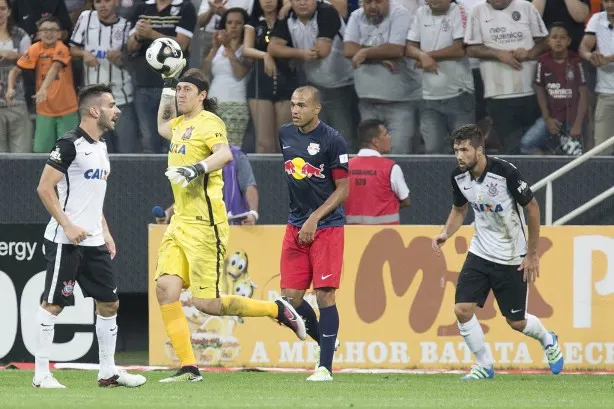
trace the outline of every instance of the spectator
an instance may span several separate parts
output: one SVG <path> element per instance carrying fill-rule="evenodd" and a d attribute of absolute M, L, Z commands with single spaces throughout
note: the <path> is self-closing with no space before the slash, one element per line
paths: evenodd
<path fill-rule="evenodd" d="M 588 92 L 581 60 L 577 54 L 572 51 L 568 50 L 572 41 L 565 26 L 561 23 L 553 23 L 549 28 L 548 44 L 551 50 L 538 58 L 535 82 L 535 88 L 538 102 L 542 115 L 524 136 L 521 142 L 521 153 L 530 154 L 548 152 L 554 148 L 556 153 L 564 153 L 572 155 L 578 155 L 582 153 L 582 140 L 588 103 Z M 554 144 L 550 141 L 556 137 Z"/>
<path fill-rule="evenodd" d="M 472 70 L 473 81 L 474 85 L 475 107 L 476 124 L 479 126 L 490 122 L 487 111 L 484 96 L 484 88 L 479 67 L 479 59 L 473 58 L 469 58 L 470 63 Z M 483 3 L 487 0 L 456 0 L 456 3 L 463 5 L 468 10 L 468 14 L 470 14 L 473 7 L 477 4 Z M 487 130 L 484 134 L 488 134 Z"/>
<path fill-rule="evenodd" d="M 131 18 L 131 30 L 127 45 L 128 51 L 135 54 L 131 61 L 135 82 L 134 104 L 140 132 L 142 136 L 143 152 L 148 153 L 165 153 L 168 149 L 168 142 L 159 135 L 157 129 L 157 112 L 163 86 L 163 81 L 160 74 L 150 69 L 145 59 L 146 50 L 154 39 L 162 37 L 174 38 L 181 47 L 187 61 L 190 41 L 193 35 L 193 30 L 196 24 L 196 18 L 194 6 L 189 0 L 151 0 L 136 7 Z"/>
<path fill-rule="evenodd" d="M 132 17 L 134 10 L 137 6 L 145 2 L 145 0 L 120 0 L 116 11 L 119 16 L 124 18 L 128 20 Z"/>
<path fill-rule="evenodd" d="M 571 40 L 571 44 L 569 48 L 572 52 L 577 53 L 583 36 L 585 23 L 590 11 L 590 0 L 532 0 L 533 4 L 540 13 L 546 26 L 549 27 L 554 23 L 562 23 L 566 28 L 569 34 Z"/>
<path fill-rule="evenodd" d="M 27 153 L 32 152 L 32 135 L 31 122 L 28 118 L 28 111 L 25 98 L 23 82 L 21 78 L 18 79 L 15 88 L 15 94 L 9 106 L 5 94 L 7 90 L 9 72 L 16 66 L 16 61 L 27 51 L 31 44 L 30 38 L 24 30 L 16 26 L 11 16 L 11 0 L 0 0 L 0 49 L 0 152 Z"/>
<path fill-rule="evenodd" d="M 283 124 L 291 121 L 290 102 L 291 93 L 298 87 L 298 81 L 295 69 L 289 61 L 284 59 L 275 60 L 267 52 L 267 48 L 273 27 L 275 23 L 283 0 L 259 0 L 255 7 L 254 12 L 245 27 L 244 42 L 244 56 L 255 60 L 254 70 L 247 85 L 247 96 L 251 114 L 255 126 L 256 136 L 256 153 L 272 153 L 279 152 L 279 145 L 276 139 L 277 131 Z"/>
<path fill-rule="evenodd" d="M 85 11 L 91 9 L 93 5 L 93 0 L 64 0 L 65 5 L 69 14 L 72 26 L 74 26 L 78 18 L 84 10 Z"/>
<path fill-rule="evenodd" d="M 409 13 L 405 8 L 387 0 L 365 0 L 362 7 L 352 13 L 344 38 L 344 55 L 352 61 L 355 89 L 359 99 L 360 117 L 364 119 L 376 118 L 385 122 L 392 138 L 392 152 L 396 154 L 412 153 L 412 142 L 417 130 L 416 114 L 419 108 L 421 96 L 421 80 L 413 63 L 409 65 L 409 60 L 403 55 L 411 18 Z"/>
<path fill-rule="evenodd" d="M 391 137 L 388 133 L 383 121 L 376 119 L 362 120 L 358 127 L 358 136 L 361 148 L 356 156 L 350 159 L 349 163 L 350 175 L 350 193 L 345 203 L 346 224 L 400 224 L 399 208 L 410 206 L 409 191 L 401 169 L 394 161 L 380 156 L 390 152 L 391 147 Z"/>
<path fill-rule="evenodd" d="M 210 51 L 213 44 L 213 37 L 216 30 L 220 28 L 219 25 L 221 18 L 228 9 L 237 7 L 243 9 L 247 12 L 248 16 L 252 15 L 255 3 L 260 0 L 202 0 L 198 13 L 198 24 L 201 28 L 200 48 L 201 62 L 201 66 L 204 70 L 204 62 Z"/>
<path fill-rule="evenodd" d="M 61 30 L 61 39 L 68 39 L 68 36 L 72 29 L 72 22 L 64 0 L 18 0 L 13 3 L 12 12 L 13 18 L 16 23 L 30 35 L 33 42 L 37 40 L 38 28 L 38 23 L 42 18 L 52 16 L 58 19 Z"/>
<path fill-rule="evenodd" d="M 253 225 L 257 223 L 258 217 L 258 193 L 256 181 L 253 172 L 252 168 L 247 157 L 239 147 L 232 145 L 230 146 L 233 156 L 233 161 L 223 168 L 224 191 L 223 192 L 224 200 L 229 219 L 229 224 Z M 165 218 L 156 218 L 157 224 L 168 224 L 174 213 L 174 206 L 170 206 L 165 212 Z"/>
<path fill-rule="evenodd" d="M 425 154 L 441 154 L 450 152 L 444 152 L 446 136 L 459 126 L 475 123 L 475 103 L 473 79 L 469 60 L 465 53 L 463 41 L 466 27 L 467 13 L 463 5 L 453 3 L 449 0 L 430 0 L 428 4 L 420 7 L 416 13 L 409 33 L 406 54 L 418 61 L 419 66 L 423 69 L 422 96 L 424 100 L 420 112 L 420 126 L 425 145 Z"/>
<path fill-rule="evenodd" d="M 479 58 L 482 78 L 494 129 L 499 138 L 500 153 L 518 153 L 520 140 L 539 116 L 539 112 L 532 84 L 536 64 L 534 60 L 546 51 L 547 45 L 544 40 L 547 35 L 547 31 L 538 11 L 530 2 L 523 0 L 489 0 L 489 2 L 476 5 L 472 10 L 466 32 L 465 41 L 468 46 L 467 52 L 469 56 Z"/>
<path fill-rule="evenodd" d="M 347 22 L 349 16 L 351 12 L 359 8 L 359 1 L 355 0 L 321 0 L 328 4 L 332 5 L 338 12 L 341 17 Z M 292 0 L 283 0 L 283 5 L 279 13 L 279 18 L 286 18 L 292 9 Z"/>
<path fill-rule="evenodd" d="M 321 119 L 340 132 L 346 140 L 350 150 L 355 149 L 355 126 L 358 121 L 357 98 L 353 84 L 353 73 L 351 63 L 343 55 L 343 37 L 345 30 L 345 24 L 336 9 L 329 4 L 312 0 L 292 0 L 292 9 L 288 18 L 278 21 L 273 29 L 272 37 L 267 50 L 273 57 L 303 61 L 303 69 L 308 82 L 319 89 L 322 99 L 323 112 Z"/>
<path fill-rule="evenodd" d="M 250 70 L 248 65 L 243 56 L 243 49 L 244 27 L 248 16 L 243 8 L 230 8 L 222 17 L 220 21 L 220 29 L 214 37 L 213 46 L 205 60 L 204 67 L 205 75 L 210 77 L 211 85 L 208 96 L 218 99 L 218 115 L 224 122 L 226 126 L 228 142 L 241 147 L 249 119 L 249 111 L 246 97 L 247 75 Z"/>
<path fill-rule="evenodd" d="M 12 68 L 9 74 L 8 87 L 6 94 L 6 100 L 9 105 L 15 96 L 17 77 L 23 70 L 36 70 L 36 126 L 33 151 L 38 153 L 50 151 L 58 138 L 76 126 L 78 121 L 77 108 L 77 99 L 74 87 L 70 55 L 68 47 L 60 41 L 61 31 L 60 21 L 56 18 L 51 16 L 40 19 L 38 35 L 41 40 L 31 46 L 23 56 L 19 58 L 16 66 Z"/>
<path fill-rule="evenodd" d="M 595 91 L 598 95 L 595 112 L 594 131 L 595 147 L 611 137 L 614 126 L 614 33 L 614 0 L 603 0 L 602 4 L 605 11 L 594 14 L 589 21 L 580 46 L 580 56 L 597 68 L 597 83 Z M 601 155 L 614 155 L 614 148 L 611 147 L 601 152 Z"/>
<path fill-rule="evenodd" d="M 109 132 L 104 136 L 110 153 L 134 153 L 137 149 L 139 131 L 133 104 L 133 90 L 131 76 L 125 68 L 122 55 L 129 37 L 130 23 L 125 19 L 116 15 L 116 0 L 94 0 L 94 10 L 84 11 L 80 16 L 70 41 L 71 45 L 71 56 L 78 58 L 82 58 L 85 72 L 84 81 L 85 85 L 103 82 L 109 83 L 116 103 L 121 112 L 114 131 Z"/>

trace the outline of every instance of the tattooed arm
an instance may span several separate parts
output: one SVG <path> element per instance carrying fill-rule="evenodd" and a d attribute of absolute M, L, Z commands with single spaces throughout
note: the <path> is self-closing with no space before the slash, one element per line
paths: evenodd
<path fill-rule="evenodd" d="M 157 117 L 158 133 L 166 139 L 171 140 L 172 138 L 172 132 L 169 121 L 177 116 L 175 101 L 175 97 L 176 91 L 171 88 L 164 88 L 162 94 Z"/>

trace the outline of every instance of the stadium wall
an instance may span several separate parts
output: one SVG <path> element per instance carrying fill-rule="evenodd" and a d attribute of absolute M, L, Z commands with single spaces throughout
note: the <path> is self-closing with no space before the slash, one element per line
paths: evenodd
<path fill-rule="evenodd" d="M 117 262 L 119 293 L 147 293 L 147 224 L 152 221 L 151 210 L 154 205 L 166 206 L 171 203 L 171 193 L 168 181 L 164 175 L 166 157 L 162 155 L 111 155 L 112 169 L 108 186 L 105 213 L 118 247 Z M 401 223 L 415 225 L 439 225 L 445 221 L 451 207 L 450 173 L 456 163 L 452 156 L 406 156 L 395 158 L 403 170 L 411 192 L 412 207 L 401 212 Z M 0 229 L 7 224 L 46 224 L 49 216 L 37 196 L 36 187 L 47 155 L 0 154 Z M 614 173 L 614 158 L 600 157 L 592 159 L 554 183 L 554 219 L 560 217 L 611 186 Z M 287 211 L 287 194 L 281 157 L 275 154 L 249 157 L 259 186 L 260 202 L 260 224 L 284 224 Z M 572 160 L 561 157 L 510 157 L 510 161 L 516 165 L 530 183 L 534 183 Z M 575 220 L 572 224 L 591 225 L 614 225 L 614 199 L 610 198 Z M 544 189 L 537 194 L 539 202 L 543 207 Z"/>

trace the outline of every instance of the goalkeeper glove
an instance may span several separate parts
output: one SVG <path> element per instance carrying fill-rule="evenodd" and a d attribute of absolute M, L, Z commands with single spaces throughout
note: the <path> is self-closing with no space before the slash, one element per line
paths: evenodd
<path fill-rule="evenodd" d="M 168 178 L 173 184 L 181 184 L 182 187 L 187 187 L 189 183 L 201 175 L 207 173 L 207 168 L 206 164 L 196 163 L 195 165 L 170 167 L 166 170 L 165 174 Z"/>

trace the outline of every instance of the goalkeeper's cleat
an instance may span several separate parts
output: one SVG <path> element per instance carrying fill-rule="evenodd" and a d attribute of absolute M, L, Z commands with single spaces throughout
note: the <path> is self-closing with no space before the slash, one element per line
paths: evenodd
<path fill-rule="evenodd" d="M 36 388 L 47 389 L 61 389 L 66 388 L 64 385 L 60 384 L 58 380 L 50 373 L 48 373 L 37 379 L 36 376 L 32 382 L 32 386 Z"/>
<path fill-rule="evenodd" d="M 472 380 L 493 379 L 494 377 L 494 368 L 487 368 L 481 367 L 476 365 L 472 367 L 470 372 L 466 375 L 460 378 L 463 380 Z"/>
<path fill-rule="evenodd" d="M 316 348 L 316 361 L 315 368 L 313 368 L 317 370 L 320 366 L 320 357 L 321 349 L 319 345 Z M 338 338 L 336 338 L 335 343 L 335 347 L 334 351 L 336 352 L 340 345 L 340 342 Z"/>
<path fill-rule="evenodd" d="M 556 375 L 562 371 L 564 364 L 564 358 L 558 342 L 558 336 L 554 332 L 550 332 L 553 340 L 553 343 L 545 347 L 545 353 L 548 360 L 549 366 L 552 373 Z"/>
<path fill-rule="evenodd" d="M 173 375 L 167 378 L 162 379 L 158 382 L 164 383 L 179 382 L 198 382 L 203 380 L 199 370 L 196 366 L 183 366 Z"/>
<path fill-rule="evenodd" d="M 322 367 L 317 368 L 312 375 L 307 378 L 307 381 L 320 382 L 328 381 L 332 381 L 333 379 L 332 375 L 331 374 L 328 370 L 328 369 L 322 366 Z"/>
<path fill-rule="evenodd" d="M 296 311 L 289 302 L 281 298 L 277 298 L 275 302 L 278 306 L 278 314 L 277 321 L 282 324 L 293 330 L 300 340 L 306 340 L 306 330 L 304 321 L 300 315 Z"/>
<path fill-rule="evenodd" d="M 101 387 L 114 387 L 123 386 L 131 388 L 141 386 L 146 383 L 146 379 L 143 375 L 137 374 L 131 374 L 126 371 L 122 369 L 118 369 L 113 376 L 106 378 L 101 377 L 99 373 L 98 384 Z"/>

